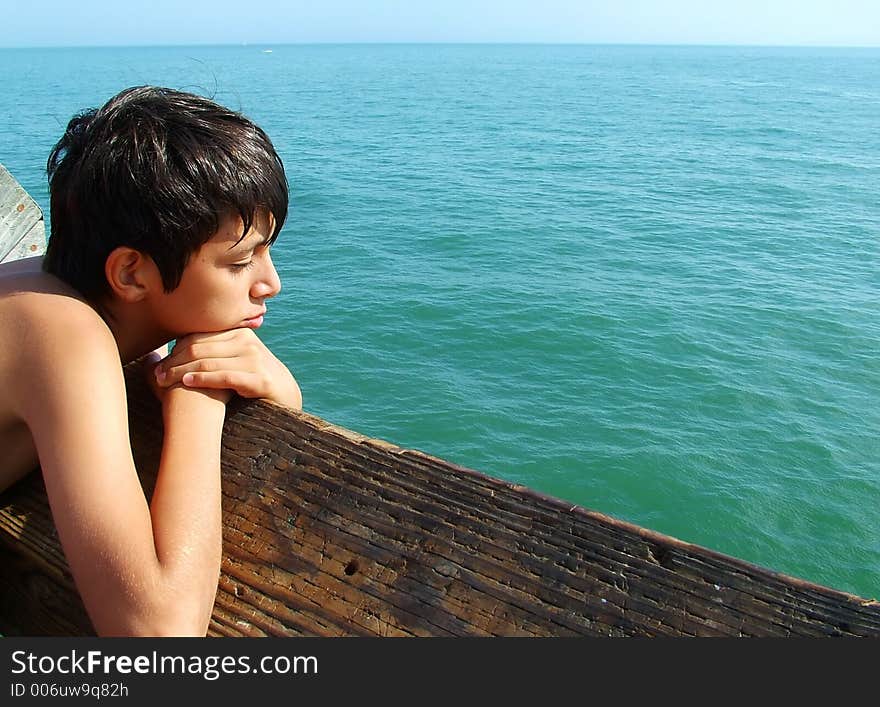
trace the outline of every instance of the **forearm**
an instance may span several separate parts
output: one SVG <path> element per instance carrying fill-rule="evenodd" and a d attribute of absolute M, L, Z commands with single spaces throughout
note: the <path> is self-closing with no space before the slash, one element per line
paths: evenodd
<path fill-rule="evenodd" d="M 163 590 L 177 595 L 176 599 L 187 598 L 186 606 L 201 617 L 207 627 L 216 592 L 222 546 L 220 488 L 220 454 L 225 405 L 201 392 L 182 388 L 166 391 L 167 398 L 163 406 L 165 429 L 161 461 L 150 509 L 156 553 Z"/>

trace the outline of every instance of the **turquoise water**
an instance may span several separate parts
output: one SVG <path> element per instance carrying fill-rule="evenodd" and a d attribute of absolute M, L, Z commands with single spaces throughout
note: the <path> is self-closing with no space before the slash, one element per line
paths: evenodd
<path fill-rule="evenodd" d="M 6 84 L 0 96 L 0 159 L 46 207 L 44 158 L 70 115 L 131 84 L 157 83 L 209 93 L 263 123 L 285 159 L 293 190 L 291 218 L 273 252 L 286 288 L 271 308 L 261 334 L 299 377 L 307 410 L 332 421 L 786 573 L 870 597 L 880 596 L 880 360 L 880 198 L 880 50 L 502 45 L 319 45 L 219 47 L 0 51 Z"/>

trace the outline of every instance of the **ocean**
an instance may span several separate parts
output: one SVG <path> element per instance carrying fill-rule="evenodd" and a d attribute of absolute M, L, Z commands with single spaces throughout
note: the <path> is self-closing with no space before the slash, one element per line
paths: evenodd
<path fill-rule="evenodd" d="M 880 596 L 880 115 L 880 49 L 554 45 L 374 45 L 370 44 L 0 50 L 5 86 L 0 95 L 0 160 L 48 212 L 45 160 L 71 114 L 103 102 L 125 86 L 151 83 L 200 92 L 249 115 L 268 131 L 284 160 L 291 186 L 291 215 L 272 252 L 285 288 L 272 304 L 260 335 L 292 370 L 303 388 L 305 410 L 333 422 L 772 569 L 866 597 Z"/>

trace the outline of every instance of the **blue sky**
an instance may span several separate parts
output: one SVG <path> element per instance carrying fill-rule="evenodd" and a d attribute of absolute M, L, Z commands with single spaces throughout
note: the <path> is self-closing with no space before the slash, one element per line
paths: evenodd
<path fill-rule="evenodd" d="M 0 0 L 0 46 L 52 46 L 231 43 L 270 44 L 311 42 L 535 42 L 880 46 L 880 0 L 304 0 L 134 0 Z"/>

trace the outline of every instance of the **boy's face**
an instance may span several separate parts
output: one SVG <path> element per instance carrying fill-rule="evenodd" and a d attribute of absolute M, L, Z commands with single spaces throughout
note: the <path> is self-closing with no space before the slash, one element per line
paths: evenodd
<path fill-rule="evenodd" d="M 222 221 L 217 233 L 191 256 L 177 288 L 168 293 L 162 292 L 153 297 L 153 311 L 157 324 L 173 338 L 192 333 L 206 333 L 245 327 L 255 329 L 261 326 L 266 309 L 264 301 L 278 294 L 282 286 L 271 259 L 267 242 L 271 235 L 275 223 L 270 213 L 262 213 L 255 218 L 251 230 L 240 240 L 242 222 L 238 216 Z"/>

